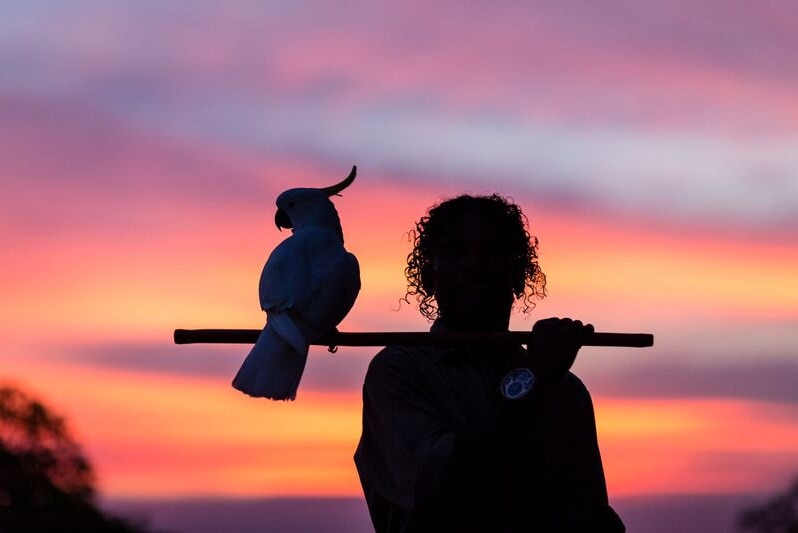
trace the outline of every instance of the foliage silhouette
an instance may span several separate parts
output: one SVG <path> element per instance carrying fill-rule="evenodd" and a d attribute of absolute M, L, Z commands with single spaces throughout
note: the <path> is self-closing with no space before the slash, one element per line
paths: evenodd
<path fill-rule="evenodd" d="M 762 533 L 798 533 L 798 480 L 797 478 L 785 493 L 778 495 L 769 501 L 757 507 L 743 511 L 738 519 L 741 530 Z"/>
<path fill-rule="evenodd" d="M 132 524 L 123 519 L 108 515 L 98 508 L 95 502 L 94 475 L 90 464 L 78 445 L 70 436 L 63 418 L 54 414 L 42 403 L 14 386 L 0 384 L 0 532 L 58 532 L 73 531 L 121 533 L 133 533 L 145 531 L 139 526 Z"/>

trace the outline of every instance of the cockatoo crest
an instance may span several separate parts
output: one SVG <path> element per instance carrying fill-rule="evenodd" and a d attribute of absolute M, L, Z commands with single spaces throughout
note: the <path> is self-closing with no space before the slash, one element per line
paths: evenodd
<path fill-rule="evenodd" d="M 334 229 L 343 243 L 343 234 L 338 214 L 329 197 L 339 193 L 354 181 L 356 174 L 356 166 L 353 167 L 349 175 L 341 182 L 333 186 L 319 189 L 315 188 L 298 188 L 290 189 L 280 194 L 276 201 L 278 209 L 275 215 L 275 223 L 279 229 L 285 228 L 294 231 L 310 227 Z"/>

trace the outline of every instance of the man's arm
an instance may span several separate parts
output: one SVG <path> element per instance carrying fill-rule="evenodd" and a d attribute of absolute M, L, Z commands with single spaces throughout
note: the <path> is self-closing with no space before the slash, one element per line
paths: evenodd
<path fill-rule="evenodd" d="M 446 480 L 455 448 L 456 432 L 451 421 L 446 420 L 435 392 L 430 388 L 423 368 L 417 368 L 414 363 L 425 363 L 421 358 L 411 360 L 403 351 L 388 348 L 376 356 L 368 368 L 363 390 L 363 433 L 356 457 L 357 466 L 362 480 L 390 502 L 408 511 L 418 511 L 435 504 L 448 493 Z"/>

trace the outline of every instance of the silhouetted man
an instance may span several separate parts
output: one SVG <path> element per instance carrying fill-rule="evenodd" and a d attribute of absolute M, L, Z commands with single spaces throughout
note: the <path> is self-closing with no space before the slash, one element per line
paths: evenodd
<path fill-rule="evenodd" d="M 371 362 L 363 388 L 363 433 L 354 457 L 376 532 L 478 531 L 483 532 L 558 532 L 625 531 L 622 522 L 609 506 L 590 395 L 579 379 L 569 372 L 584 337 L 594 329 L 575 320 L 552 318 L 535 323 L 536 341 L 525 350 L 521 346 L 479 345 L 464 347 L 386 347 Z M 407 260 L 408 295 L 417 297 L 422 314 L 435 320 L 431 331 L 508 331 L 512 303 L 518 300 L 527 312 L 545 293 L 545 277 L 537 264 L 537 239 L 529 235 L 521 209 L 495 194 L 488 197 L 461 196 L 436 205 L 416 224 L 414 248 Z"/>

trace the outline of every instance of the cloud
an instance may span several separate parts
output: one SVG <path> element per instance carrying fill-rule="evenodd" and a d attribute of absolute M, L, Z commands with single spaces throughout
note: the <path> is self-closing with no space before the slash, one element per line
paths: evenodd
<path fill-rule="evenodd" d="M 0 200 L 0 241 L 11 240 L 28 243 L 38 239 L 86 240 L 99 238 L 119 244 L 148 235 L 149 241 L 171 231 L 186 233 L 194 229 L 225 226 L 247 216 L 261 214 L 281 190 L 300 180 L 310 184 L 331 180 L 348 170 L 350 163 L 333 166 L 318 158 L 305 157 L 300 161 L 287 154 L 251 153 L 126 122 L 100 109 L 61 99 L 50 100 L 0 91 L 0 120 L 5 126 L 0 132 L 0 171 L 5 191 Z"/>
<path fill-rule="evenodd" d="M 114 342 L 70 347 L 64 349 L 63 358 L 69 361 L 100 368 L 138 372 L 162 373 L 198 377 L 215 377 L 232 376 L 237 368 L 234 348 L 229 346 L 219 347 L 200 346 L 194 347 L 178 346 L 165 343 L 161 344 L 136 342 Z"/>
<path fill-rule="evenodd" d="M 793 404 L 798 404 L 798 364 L 789 358 L 763 357 L 759 359 L 736 359 L 728 364 L 689 363 L 685 357 L 673 363 L 662 357 L 651 363 L 611 364 L 606 371 L 595 365 L 586 370 L 583 379 L 595 395 L 625 398 L 700 399 L 725 398 Z M 249 350 L 249 345 L 177 345 L 131 341 L 77 345 L 64 349 L 62 357 L 68 361 L 100 368 L 139 372 L 213 378 L 232 379 Z M 336 354 L 330 354 L 324 347 L 314 346 L 311 350 L 302 383 L 305 390 L 358 392 L 361 387 L 369 361 L 380 348 L 340 348 Z"/>
<path fill-rule="evenodd" d="M 625 367 L 614 367 L 611 373 L 603 373 L 595 368 L 585 381 L 595 394 L 624 397 L 658 398 L 734 398 L 759 401 L 798 404 L 798 363 L 788 359 L 752 358 L 727 364 L 704 365 L 681 362 L 675 364 L 661 358 L 656 362 Z"/>
<path fill-rule="evenodd" d="M 783 20 L 795 19 L 795 6 L 784 2 L 767 10 L 737 2 L 732 8 L 718 3 L 653 2 L 643 7 L 618 0 L 576 9 L 569 2 L 504 5 L 443 2 L 425 7 L 425 17 L 414 16 L 414 10 L 379 4 L 349 11 L 310 1 L 282 5 L 241 2 L 234 9 L 209 2 L 162 5 L 145 1 L 122 9 L 112 4 L 73 2 L 71 11 L 40 9 L 13 1 L 7 10 L 3 61 L 12 68 L 7 84 L 36 72 L 55 89 L 73 89 L 99 97 L 119 91 L 118 105 L 153 92 L 176 101 L 209 92 L 226 92 L 233 97 L 246 93 L 284 100 L 387 106 L 392 102 L 415 100 L 454 110 L 471 107 L 505 110 L 509 116 L 551 110 L 574 117 L 679 117 L 696 125 L 705 124 L 708 110 L 720 109 L 742 119 L 761 110 L 785 110 L 795 123 L 786 99 L 795 80 L 790 53 L 796 38 L 789 25 L 775 23 L 770 14 L 781 12 Z M 782 97 L 758 99 L 754 108 L 738 106 L 756 94 Z M 29 66 L 18 59 L 25 55 Z"/>
<path fill-rule="evenodd" d="M 178 345 L 137 342 L 112 342 L 73 346 L 62 350 L 62 357 L 67 361 L 102 369 L 218 379 L 231 381 L 250 349 L 249 345 L 216 346 L 210 345 Z M 340 348 L 336 354 L 329 354 L 324 347 L 312 347 L 301 386 L 303 390 L 312 390 L 329 392 L 356 391 L 360 390 L 371 355 L 376 354 L 376 348 L 372 350 Z"/>
<path fill-rule="evenodd" d="M 306 161 L 323 161 L 338 167 L 356 159 L 367 169 L 466 185 L 490 182 L 560 202 L 565 198 L 619 212 L 633 212 L 670 221 L 708 221 L 769 227 L 795 225 L 798 208 L 798 163 L 794 151 L 798 121 L 792 105 L 796 82 L 789 54 L 796 35 L 759 8 L 736 2 L 731 9 L 716 3 L 675 7 L 663 1 L 641 9 L 626 2 L 610 2 L 600 8 L 520 4 L 501 7 L 485 4 L 436 6 L 428 17 L 408 17 L 403 10 L 374 6 L 355 12 L 332 10 L 315 2 L 280 8 L 246 2 L 231 10 L 205 1 L 187 10 L 144 2 L 124 10 L 85 2 L 68 15 L 69 25 L 54 15 L 15 2 L 0 64 L 10 72 L 2 86 L 13 94 L 36 94 L 46 101 L 65 97 L 84 114 L 68 128 L 77 139 L 62 139 L 61 162 L 108 150 L 126 160 L 129 154 L 114 149 L 119 138 L 91 135 L 94 116 L 106 116 L 155 136 L 179 139 L 240 154 L 281 153 Z M 195 179 L 174 178 L 176 184 L 219 180 L 210 169 L 226 176 L 226 190 L 245 186 L 222 161 L 211 167 L 207 158 L 179 162 Z M 131 177 L 105 158 L 89 169 L 79 160 L 80 174 L 67 172 L 61 179 L 134 183 Z M 796 7 L 782 2 L 775 8 L 787 21 Z"/>

